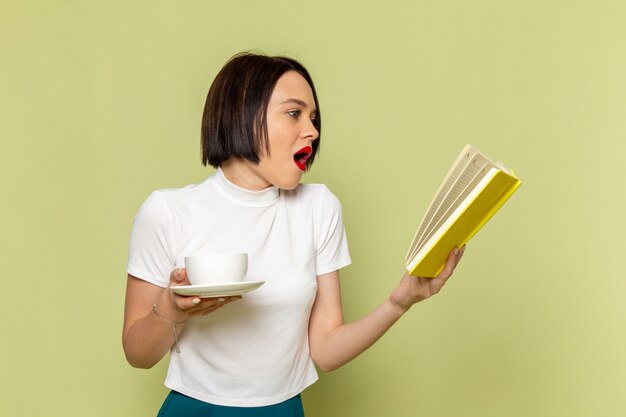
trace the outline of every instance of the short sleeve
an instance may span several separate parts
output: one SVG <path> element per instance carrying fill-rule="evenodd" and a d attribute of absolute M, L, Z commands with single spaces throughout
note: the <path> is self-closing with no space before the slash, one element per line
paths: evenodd
<path fill-rule="evenodd" d="M 130 238 L 127 272 L 131 275 L 162 287 L 167 287 L 169 283 L 169 278 L 171 271 L 175 266 L 173 251 L 172 226 L 171 216 L 163 198 L 155 191 L 143 204 L 135 217 Z"/>
<path fill-rule="evenodd" d="M 316 275 L 320 275 L 332 272 L 342 268 L 350 264 L 351 262 L 342 214 L 342 210 L 340 202 L 336 196 L 324 185 L 320 190 L 320 194 L 317 206 L 314 214 L 316 221 L 315 233 L 316 265 Z"/>

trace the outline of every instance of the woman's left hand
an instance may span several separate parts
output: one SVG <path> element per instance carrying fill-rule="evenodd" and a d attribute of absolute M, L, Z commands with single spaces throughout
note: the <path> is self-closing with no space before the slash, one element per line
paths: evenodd
<path fill-rule="evenodd" d="M 412 276 L 407 273 L 403 276 L 398 287 L 391 293 L 390 298 L 391 303 L 405 312 L 414 304 L 430 297 L 438 293 L 445 284 L 452 274 L 463 254 L 466 246 L 460 249 L 454 249 L 450 254 L 442 271 L 435 278 L 418 277 Z"/>

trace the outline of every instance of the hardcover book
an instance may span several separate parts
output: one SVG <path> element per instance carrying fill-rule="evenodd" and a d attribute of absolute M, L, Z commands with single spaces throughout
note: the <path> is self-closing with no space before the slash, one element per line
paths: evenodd
<path fill-rule="evenodd" d="M 453 248 L 465 245 L 489 220 L 521 185 L 521 181 L 502 162 L 493 162 L 472 146 L 468 144 L 455 161 L 439 188 L 423 218 L 407 253 L 405 267 L 411 276 L 434 277 L 443 269 L 446 260 Z"/>

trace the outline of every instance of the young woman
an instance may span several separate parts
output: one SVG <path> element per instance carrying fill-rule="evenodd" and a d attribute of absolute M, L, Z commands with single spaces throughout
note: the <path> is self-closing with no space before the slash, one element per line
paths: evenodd
<path fill-rule="evenodd" d="M 127 360 L 135 367 L 150 368 L 171 351 L 166 386 L 172 390 L 158 414 L 164 416 L 303 416 L 300 393 L 317 380 L 316 366 L 325 372 L 339 368 L 372 345 L 414 304 L 437 293 L 448 280 L 464 252 L 455 248 L 440 275 L 432 279 L 403 275 L 399 285 L 379 307 L 358 321 L 345 323 L 343 319 L 338 270 L 350 263 L 340 203 L 327 187 L 317 184 L 299 184 L 303 173 L 311 166 L 320 144 L 321 116 L 313 81 L 305 68 L 294 59 L 243 53 L 232 58 L 218 74 L 209 91 L 202 120 L 202 161 L 217 168 L 217 173 L 200 184 L 154 192 L 142 206 L 135 219 L 130 241 L 123 341 Z M 263 286 L 242 296 L 210 298 L 177 295 L 168 287 L 189 284 L 183 264 L 184 257 L 200 253 L 245 253 L 249 254 L 248 280 L 266 280 Z"/>

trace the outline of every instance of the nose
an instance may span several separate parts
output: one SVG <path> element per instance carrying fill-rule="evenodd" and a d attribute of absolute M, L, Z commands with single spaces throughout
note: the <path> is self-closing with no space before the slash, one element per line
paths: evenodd
<path fill-rule="evenodd" d="M 314 124 L 313 120 L 307 119 L 308 120 L 302 131 L 302 138 L 308 140 L 312 141 L 316 140 L 319 136 L 319 133 Z"/>

